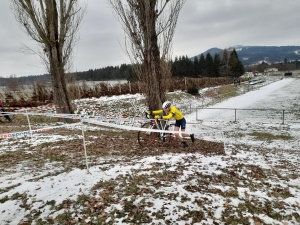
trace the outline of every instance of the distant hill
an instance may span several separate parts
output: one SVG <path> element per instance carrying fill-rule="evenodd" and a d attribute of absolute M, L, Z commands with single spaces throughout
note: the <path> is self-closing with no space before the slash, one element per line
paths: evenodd
<path fill-rule="evenodd" d="M 229 50 L 235 49 L 241 62 L 242 62 L 244 66 L 256 64 L 260 63 L 263 61 L 270 64 L 273 63 L 277 63 L 282 62 L 286 59 L 288 60 L 286 61 L 291 61 L 300 60 L 300 46 L 244 46 L 238 45 L 228 49 Z M 191 58 L 192 59 L 196 57 L 200 57 L 201 54 L 204 54 L 205 57 L 207 53 L 210 53 L 213 57 L 215 53 L 220 53 L 224 50 L 219 48 L 214 47 L 198 55 Z"/>

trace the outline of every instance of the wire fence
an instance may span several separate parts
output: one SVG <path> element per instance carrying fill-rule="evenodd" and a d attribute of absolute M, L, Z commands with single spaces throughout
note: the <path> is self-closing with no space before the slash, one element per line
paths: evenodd
<path fill-rule="evenodd" d="M 300 110 L 282 109 L 263 109 L 251 108 L 247 109 L 229 108 L 196 108 L 196 120 L 199 120 L 200 116 L 198 116 L 202 113 L 210 112 L 209 113 L 216 116 L 212 117 L 214 121 L 223 120 L 221 121 L 228 120 L 233 122 L 242 121 L 247 121 L 252 122 L 256 121 L 266 123 L 279 123 L 283 124 L 292 123 L 299 123 L 300 115 Z"/>
<path fill-rule="evenodd" d="M 234 84 L 224 85 L 226 86 L 230 86 L 234 85 L 236 87 L 235 90 L 221 93 L 215 93 L 215 95 L 210 97 L 211 96 L 205 96 L 205 94 L 200 94 L 194 102 L 190 102 L 187 104 L 181 105 L 181 110 L 185 111 L 185 113 L 191 113 L 195 111 L 197 107 L 201 106 L 203 108 L 216 104 L 225 100 L 229 98 L 244 94 L 248 92 L 256 90 L 264 86 L 268 85 L 281 79 L 282 79 L 282 76 L 274 76 L 272 77 L 261 77 L 254 80 L 249 83 L 248 81 L 242 82 L 239 84 Z M 229 90 L 231 90 L 230 87 Z"/>

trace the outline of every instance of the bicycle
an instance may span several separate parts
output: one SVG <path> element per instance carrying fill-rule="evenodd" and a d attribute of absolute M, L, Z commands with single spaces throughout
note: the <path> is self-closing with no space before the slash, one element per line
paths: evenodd
<path fill-rule="evenodd" d="M 8 122 L 10 123 L 10 121 L 11 123 L 14 117 L 14 114 L 9 113 L 9 111 L 4 111 L 2 107 L 0 107 L 0 122 L 4 123 L 3 122 L 3 118 L 4 119 Z"/>
<path fill-rule="evenodd" d="M 148 147 L 152 144 L 153 144 L 156 138 L 158 137 L 158 139 L 169 144 L 174 144 L 176 141 L 176 137 L 174 133 L 170 132 L 164 133 L 163 131 L 159 132 L 155 131 L 155 132 L 150 131 L 155 129 L 159 130 L 174 131 L 175 125 L 176 124 L 171 124 L 169 120 L 153 119 L 150 120 L 152 121 L 147 122 L 141 126 L 142 127 L 140 128 L 147 129 L 147 131 L 141 130 L 138 132 L 138 143 L 143 147 Z M 147 119 L 150 119 L 149 114 L 145 113 Z"/>

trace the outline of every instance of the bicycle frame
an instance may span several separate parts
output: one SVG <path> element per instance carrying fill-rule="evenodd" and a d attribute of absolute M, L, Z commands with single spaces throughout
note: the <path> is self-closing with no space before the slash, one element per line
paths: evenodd
<path fill-rule="evenodd" d="M 147 129 L 149 130 L 147 131 L 142 130 L 138 132 L 138 141 L 141 146 L 146 147 L 150 146 L 155 140 L 156 138 L 157 137 L 164 142 L 171 144 L 175 142 L 176 140 L 174 133 L 166 132 L 168 133 L 163 132 L 163 130 L 167 130 L 170 131 L 174 130 L 175 124 L 171 124 L 169 120 L 152 119 L 152 120 L 142 125 L 142 128 Z M 151 130 L 155 130 L 153 129 L 162 130 L 159 132 L 151 132 Z"/>
<path fill-rule="evenodd" d="M 169 121 L 168 120 L 156 119 L 152 121 L 155 121 L 155 124 L 158 126 L 159 130 L 165 130 L 167 126 L 168 124 L 169 126 Z M 161 131 L 160 133 L 162 133 Z"/>

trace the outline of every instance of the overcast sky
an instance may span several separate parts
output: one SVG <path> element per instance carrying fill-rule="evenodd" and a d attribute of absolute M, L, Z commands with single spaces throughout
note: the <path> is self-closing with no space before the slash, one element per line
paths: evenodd
<path fill-rule="evenodd" d="M 224 48 L 236 45 L 253 46 L 280 46 L 295 45 L 300 46 L 300 0 L 250 0 L 187 0 L 180 13 L 173 41 L 173 57 L 185 55 L 192 57 L 201 53 L 213 47 Z M 74 62 L 73 71 L 85 71 L 91 69 L 96 69 L 108 66 L 116 66 L 126 63 L 130 63 L 123 50 L 124 38 L 124 33 L 119 23 L 108 6 L 105 0 L 88 0 L 88 6 L 87 13 L 80 31 L 80 40 L 76 49 L 76 57 Z M 13 14 L 10 9 L 10 0 L 1 0 L 0 15 L 1 40 L 0 43 L 0 77 L 7 77 L 13 73 L 17 76 L 38 75 L 46 73 L 46 71 L 36 56 L 30 55 L 25 55 L 19 52 L 22 44 L 35 47 L 34 43 L 21 29 L 15 19 Z"/>

